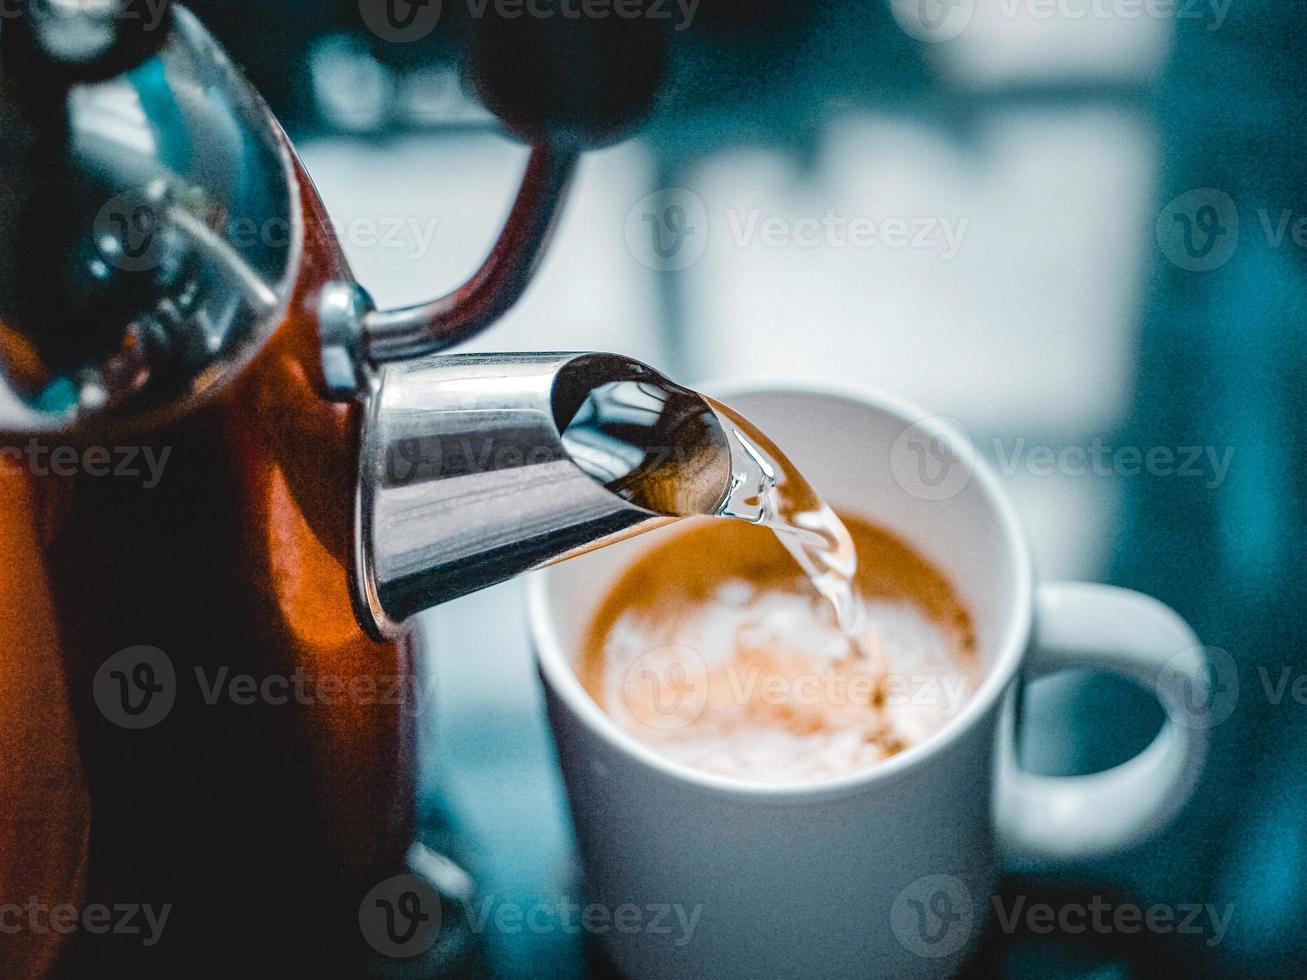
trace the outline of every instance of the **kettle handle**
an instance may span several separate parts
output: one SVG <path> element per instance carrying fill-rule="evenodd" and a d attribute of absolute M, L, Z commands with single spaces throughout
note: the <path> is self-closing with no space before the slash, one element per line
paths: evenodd
<path fill-rule="evenodd" d="M 449 293 L 423 304 L 387 311 L 378 310 L 364 288 L 352 281 L 331 282 L 320 291 L 316 303 L 322 349 L 321 389 L 329 399 L 351 402 L 368 390 L 370 369 L 386 363 L 409 360 L 446 350 L 479 334 L 506 313 L 523 295 L 547 247 L 576 169 L 581 149 L 575 142 L 546 139 L 534 144 L 522 182 L 505 225 L 484 263 L 467 281 Z"/>
<path fill-rule="evenodd" d="M 497 320 L 521 298 L 544 253 L 574 175 L 580 151 L 575 145 L 543 141 L 533 148 L 522 183 L 505 226 L 485 262 L 465 283 L 446 295 L 420 305 L 392 311 L 370 311 L 363 320 L 364 353 L 373 364 L 404 360 L 443 350 L 472 338 Z"/>

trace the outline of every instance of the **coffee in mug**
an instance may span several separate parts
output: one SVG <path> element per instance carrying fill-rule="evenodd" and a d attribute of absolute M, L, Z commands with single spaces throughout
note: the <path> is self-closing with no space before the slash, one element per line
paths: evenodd
<path fill-rule="evenodd" d="M 930 736 L 956 717 L 979 683 L 981 674 L 971 616 L 947 577 L 898 536 L 857 517 L 841 515 L 858 554 L 853 583 L 854 629 L 848 629 L 774 533 L 760 526 L 708 519 L 643 554 L 611 587 L 592 621 L 577 671 L 591 697 L 628 733 L 670 759 L 705 772 L 760 783 L 807 783 L 857 773 Z"/>

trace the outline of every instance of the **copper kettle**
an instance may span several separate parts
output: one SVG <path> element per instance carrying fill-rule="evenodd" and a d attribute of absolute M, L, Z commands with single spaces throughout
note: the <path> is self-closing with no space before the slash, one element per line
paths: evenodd
<path fill-rule="evenodd" d="M 616 355 L 455 356 L 439 353 L 494 321 L 521 293 L 547 240 L 579 151 L 572 140 L 539 139 L 510 219 L 485 266 L 454 294 L 414 309 L 381 313 L 352 279 L 315 191 L 278 124 L 197 19 L 179 7 L 147 41 L 125 37 L 84 3 L 77 18 L 35 2 L 0 27 L 0 487 L 0 976 L 102 977 L 276 975 L 364 977 L 374 957 L 359 929 L 360 902 L 373 886 L 402 870 L 414 837 L 415 671 L 411 614 L 444 599 L 670 519 L 676 509 L 622 495 L 567 448 L 562 431 L 589 391 L 626 380 L 680 399 L 679 436 L 700 402 L 643 365 Z M 691 510 L 710 511 L 731 474 L 708 452 Z M 127 906 L 168 916 L 158 936 L 121 925 Z M 484 454 L 464 452 L 469 436 L 521 451 Z M 722 434 L 698 422 L 693 438 L 714 445 Z"/>

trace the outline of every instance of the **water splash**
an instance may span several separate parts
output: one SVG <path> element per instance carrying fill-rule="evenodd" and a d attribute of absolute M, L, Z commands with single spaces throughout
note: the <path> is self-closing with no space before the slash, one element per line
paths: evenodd
<path fill-rule="evenodd" d="M 710 398 L 706 400 L 721 421 L 730 443 L 732 467 L 731 485 L 716 515 L 743 520 L 771 529 L 831 607 L 837 624 L 855 647 L 861 647 L 862 607 L 855 590 L 857 557 L 853 539 L 844 524 L 782 452 L 758 428 L 734 410 Z"/>

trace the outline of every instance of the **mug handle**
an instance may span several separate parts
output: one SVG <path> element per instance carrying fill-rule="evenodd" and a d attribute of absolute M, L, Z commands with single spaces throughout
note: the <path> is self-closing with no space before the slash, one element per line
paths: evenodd
<path fill-rule="evenodd" d="M 1147 748 L 1129 761 L 1103 772 L 1071 777 L 1040 776 L 1021 769 L 1016 756 L 1012 712 L 1000 743 L 997 824 L 1000 846 L 1010 864 L 1093 859 L 1119 853 L 1163 830 L 1189 800 L 1203 767 L 1212 720 L 1207 660 L 1193 631 L 1173 610 L 1153 598 L 1121 588 L 1079 582 L 1043 585 L 1037 592 L 1034 638 L 1025 666 L 1028 678 L 1084 667 L 1117 673 L 1137 681 L 1156 695 L 1167 715 L 1163 728 Z"/>

